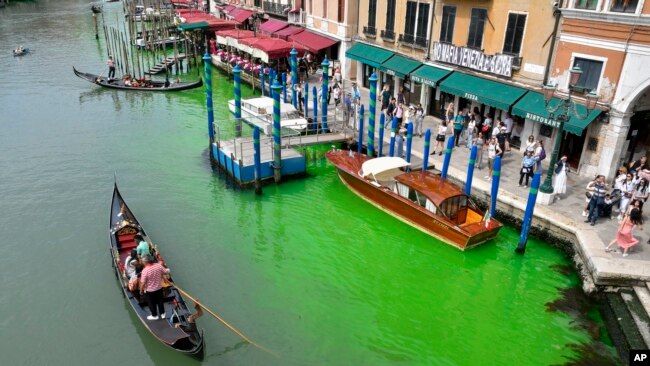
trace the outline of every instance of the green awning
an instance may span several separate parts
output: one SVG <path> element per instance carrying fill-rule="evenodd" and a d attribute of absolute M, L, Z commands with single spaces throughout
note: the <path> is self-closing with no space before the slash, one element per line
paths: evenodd
<path fill-rule="evenodd" d="M 430 86 L 435 88 L 438 82 L 443 78 L 450 74 L 452 71 L 439 68 L 427 65 L 423 65 L 410 74 L 410 79 L 414 82 Z"/>
<path fill-rule="evenodd" d="M 465 74 L 459 72 L 455 72 L 440 83 L 440 89 L 444 92 L 450 93 L 470 100 L 485 104 L 504 110 L 506 110 L 527 92 L 527 90 L 497 82 Z"/>
<path fill-rule="evenodd" d="M 394 53 L 377 47 L 372 46 L 362 43 L 355 43 L 351 48 L 346 51 L 346 57 L 351 59 L 356 60 L 376 68 L 379 68 L 382 63 L 394 55 Z"/>
<path fill-rule="evenodd" d="M 196 30 L 207 29 L 209 28 L 209 24 L 204 21 L 200 21 L 202 22 L 184 23 L 179 25 L 178 28 L 182 31 L 191 31 Z"/>
<path fill-rule="evenodd" d="M 390 58 L 382 63 L 380 70 L 385 72 L 390 75 L 394 75 L 400 78 L 403 78 L 421 65 L 421 63 L 417 61 L 395 54 Z"/>
<path fill-rule="evenodd" d="M 550 112 L 546 110 L 543 94 L 530 92 L 513 106 L 512 114 L 554 127 L 559 127 L 559 122 L 555 119 L 550 119 Z M 582 135 L 583 131 L 602 111 L 596 108 L 587 115 L 587 110 L 583 105 L 577 104 L 574 106 L 579 114 L 587 116 L 584 120 L 575 115 L 573 107 L 569 108 L 570 121 L 564 125 L 564 130 L 579 136 Z M 554 108 L 562 101 L 554 97 L 549 103 L 549 108 Z M 561 113 L 561 109 L 554 114 Z"/>

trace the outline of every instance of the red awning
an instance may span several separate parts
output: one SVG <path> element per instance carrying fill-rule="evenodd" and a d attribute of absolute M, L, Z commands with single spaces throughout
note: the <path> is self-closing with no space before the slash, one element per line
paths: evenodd
<path fill-rule="evenodd" d="M 289 26 L 289 24 L 285 22 L 275 19 L 270 19 L 260 25 L 259 30 L 266 33 L 270 34 L 278 31 Z"/>
<path fill-rule="evenodd" d="M 330 47 L 338 43 L 339 41 L 326 37 L 319 35 L 308 30 L 291 35 L 288 38 L 289 41 L 297 43 L 301 45 L 306 49 L 313 53 L 317 53 L 322 50 Z"/>
<path fill-rule="evenodd" d="M 239 40 L 239 43 L 261 51 L 267 54 L 270 59 L 285 57 L 289 57 L 289 53 L 294 46 L 290 43 L 281 39 L 275 38 L 244 38 Z M 300 55 L 304 53 L 304 49 L 297 45 L 296 49 Z"/>
<path fill-rule="evenodd" d="M 218 36 L 225 37 L 231 37 L 236 39 L 249 38 L 254 37 L 254 32 L 249 30 L 230 29 L 228 30 L 221 30 L 216 32 L 217 37 Z"/>
<path fill-rule="evenodd" d="M 252 11 L 244 9 L 238 8 L 237 9 L 233 9 L 228 15 L 234 20 L 239 23 L 242 23 L 248 19 L 253 13 Z"/>
<path fill-rule="evenodd" d="M 286 40 L 290 36 L 301 32 L 304 31 L 304 28 L 295 26 L 289 26 L 276 32 L 274 32 L 274 36 L 275 35 L 282 39 Z"/>
<path fill-rule="evenodd" d="M 231 5 L 227 5 L 223 7 L 223 9 L 225 12 L 229 12 L 236 8 L 235 6 Z"/>

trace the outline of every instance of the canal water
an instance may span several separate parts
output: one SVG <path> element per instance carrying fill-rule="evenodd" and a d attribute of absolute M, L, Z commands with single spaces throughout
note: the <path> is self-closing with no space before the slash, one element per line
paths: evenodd
<path fill-rule="evenodd" d="M 203 89 L 162 95 L 105 90 L 73 76 L 72 66 L 87 72 L 102 73 L 106 57 L 102 42 L 95 41 L 90 9 L 85 1 L 44 1 L 14 2 L 0 12 L 0 244 L 0 353 L 4 365 L 154 365 L 198 364 L 159 345 L 132 314 L 119 291 L 110 263 L 108 235 L 109 207 L 114 174 L 127 202 L 167 258 L 177 282 L 272 354 L 243 343 L 238 337 L 206 315 L 198 321 L 206 334 L 206 365 L 493 365 L 614 364 L 614 351 L 596 306 L 581 296 L 579 279 L 564 254 L 547 244 L 531 240 L 525 257 L 512 254 L 517 241 L 516 229 L 504 228 L 496 241 L 464 253 L 443 244 L 395 220 L 350 193 L 324 158 L 326 147 L 308 149 L 308 178 L 265 187 L 263 196 L 235 189 L 209 165 Z M 225 100 L 232 97 L 231 83 L 220 74 L 214 77 L 216 114 L 227 117 Z M 121 3 L 106 3 L 106 18 L 113 21 L 121 17 Z M 27 57 L 13 59 L 10 50 L 20 44 L 33 50 Z"/>

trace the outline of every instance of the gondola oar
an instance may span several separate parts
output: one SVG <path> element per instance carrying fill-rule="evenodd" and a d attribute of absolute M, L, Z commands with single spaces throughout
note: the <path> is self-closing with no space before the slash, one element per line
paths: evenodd
<path fill-rule="evenodd" d="M 260 349 L 277 357 L 276 353 L 256 343 L 247 337 L 242 333 L 235 328 L 214 312 L 208 308 L 203 304 L 186 292 L 174 284 L 174 286 L 181 294 L 189 299 L 198 305 L 215 318 L 240 337 L 245 341 L 250 344 Z"/>

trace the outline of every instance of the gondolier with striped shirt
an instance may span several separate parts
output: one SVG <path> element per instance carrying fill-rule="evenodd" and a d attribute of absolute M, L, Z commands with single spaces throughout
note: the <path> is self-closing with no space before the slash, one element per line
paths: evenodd
<path fill-rule="evenodd" d="M 159 319 L 159 313 L 161 318 L 165 318 L 166 314 L 164 308 L 162 283 L 163 285 L 163 275 L 169 273 L 169 269 L 164 267 L 159 263 L 155 263 L 154 259 L 151 255 L 147 255 L 142 259 L 145 263 L 145 267 L 142 272 L 141 277 L 141 281 L 142 287 L 147 296 L 148 304 L 151 314 L 146 318 L 149 320 L 155 320 Z"/>
<path fill-rule="evenodd" d="M 109 67 L 108 78 L 109 80 L 114 78 L 115 76 L 115 63 L 112 56 L 109 56 L 107 61 L 108 69 Z"/>

